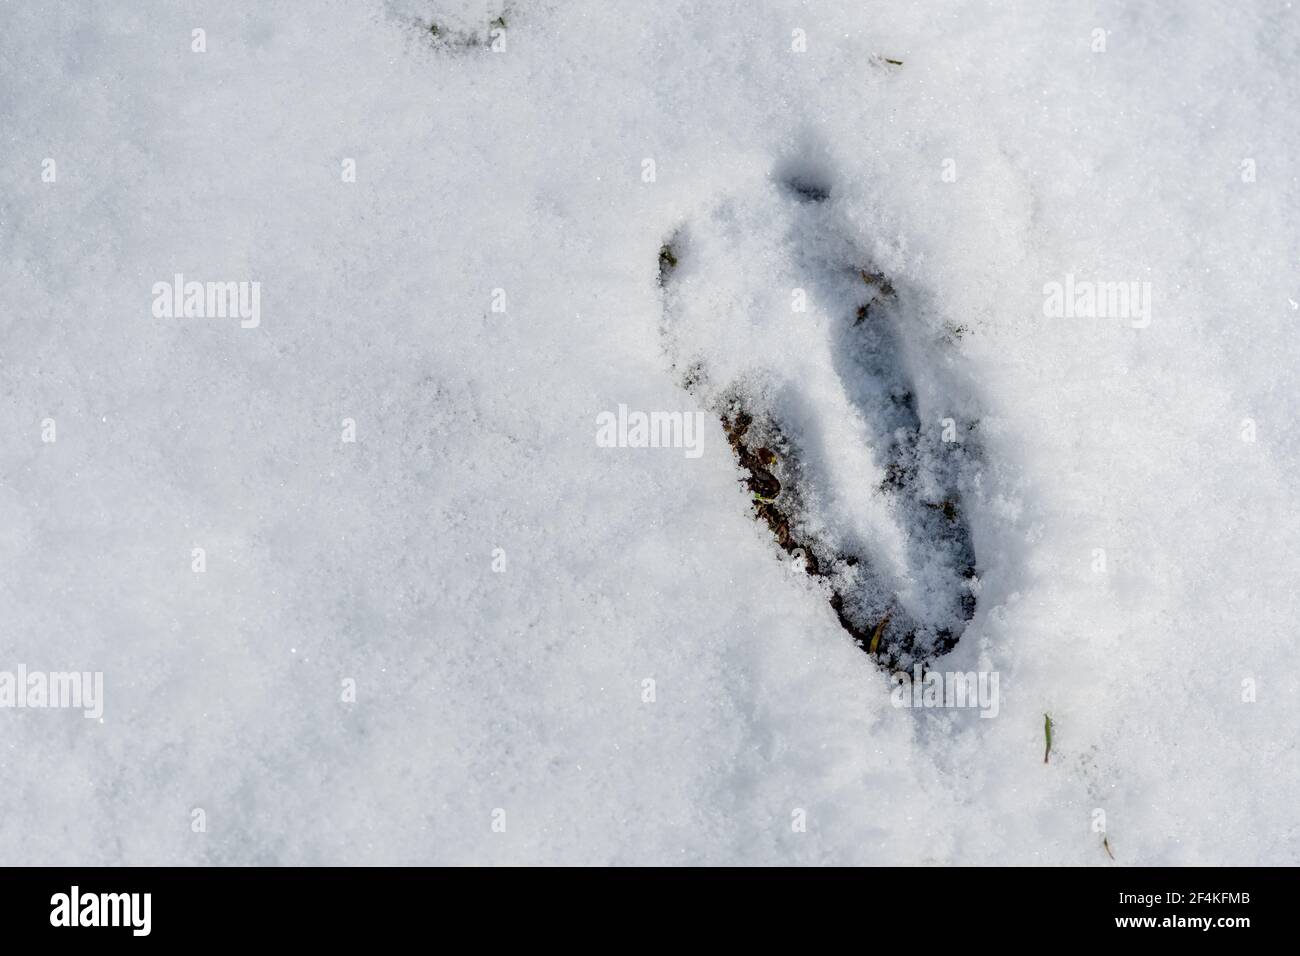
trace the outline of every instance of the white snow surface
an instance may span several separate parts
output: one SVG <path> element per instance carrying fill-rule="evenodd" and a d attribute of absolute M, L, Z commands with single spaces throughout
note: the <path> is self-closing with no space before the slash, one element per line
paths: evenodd
<path fill-rule="evenodd" d="M 0 21 L 0 667 L 104 672 L 103 722 L 60 710 L 0 709 L 0 861 L 13 864 L 1229 864 L 1300 864 L 1297 434 L 1300 300 L 1300 24 L 1294 3 L 953 2 L 603 0 L 7 3 Z M 980 421 L 981 470 L 965 505 L 979 565 L 979 606 L 945 669 L 999 672 L 999 714 L 891 707 L 889 677 L 849 640 L 816 581 L 792 570 L 750 510 L 737 464 L 712 412 L 701 458 L 673 449 L 597 448 L 595 416 L 616 408 L 700 411 L 665 350 L 658 250 L 685 223 L 707 221 L 730 196 L 755 215 L 792 161 L 830 184 L 825 212 L 911 303 L 904 356 L 926 427 L 949 415 Z M 731 353 L 800 369 L 842 495 L 825 514 L 889 536 L 871 497 L 879 466 L 829 380 L 828 311 L 746 332 L 751 274 L 782 288 L 800 267 L 795 244 L 769 243 L 746 229 L 770 264 L 743 260 L 699 289 L 737 316 Z M 260 281 L 262 322 L 153 316 L 151 286 L 178 273 L 202 281 Z M 1045 317 L 1044 285 L 1065 278 L 1152 283 L 1152 320 Z M 1052 759 L 1044 765 L 1043 713 L 1055 720 Z M 497 15 L 505 15 L 505 50 L 490 47 Z M 1093 828 L 1102 809 L 1113 863 Z"/>

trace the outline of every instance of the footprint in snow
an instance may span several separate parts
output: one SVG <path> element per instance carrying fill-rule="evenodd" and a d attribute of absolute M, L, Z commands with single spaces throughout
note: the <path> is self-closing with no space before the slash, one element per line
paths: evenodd
<path fill-rule="evenodd" d="M 833 610 L 851 638 L 888 670 L 912 668 L 952 649 L 976 609 L 976 558 L 962 498 L 979 468 L 974 425 L 957 411 L 967 405 L 923 407 L 912 373 L 949 344 L 927 332 L 907 293 L 873 266 L 851 225 L 837 208 L 828 179 L 800 168 L 723 199 L 676 231 L 659 253 L 664 305 L 662 333 L 666 354 L 683 385 L 719 416 L 741 469 L 744 492 L 756 517 L 770 528 L 780 549 L 825 584 Z"/>

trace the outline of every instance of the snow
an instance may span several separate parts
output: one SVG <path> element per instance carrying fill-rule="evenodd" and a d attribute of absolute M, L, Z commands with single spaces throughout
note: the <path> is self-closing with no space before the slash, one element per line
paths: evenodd
<path fill-rule="evenodd" d="M 1296 563 L 1296 370 L 1298 29 L 1292 3 L 1248 2 L 1136 7 L 1112 3 L 608 2 L 346 2 L 229 4 L 197 2 L 0 7 L 0 435 L 0 669 L 104 672 L 103 723 L 70 711 L 0 709 L 0 859 L 21 864 L 281 863 L 1293 864 L 1300 862 Z M 840 628 L 821 581 L 798 572 L 757 521 L 708 393 L 683 389 L 673 342 L 708 356 L 720 385 L 753 370 L 824 476 L 810 521 L 872 549 L 917 615 L 929 614 L 949 572 L 918 557 L 914 519 L 873 495 L 881 467 L 867 377 L 846 358 L 836 282 L 816 279 L 806 316 L 788 312 L 795 277 L 849 254 L 870 260 L 897 287 L 896 349 L 923 425 L 978 420 L 978 460 L 959 475 L 979 573 L 976 614 L 941 669 L 1000 674 L 999 714 L 891 707 L 889 680 Z M 618 408 L 709 413 L 702 452 L 596 446 L 596 416 Z M 228 318 L 155 318 L 150 289 L 180 273 L 199 282 L 261 282 L 259 326 Z M 1152 321 L 1045 317 L 1044 285 L 1080 281 L 1152 283 Z M 697 243 L 670 286 L 658 284 L 658 250 L 681 228 Z M 825 202 L 801 203 L 780 189 L 794 174 L 830 186 Z M 1051 760 L 1043 765 L 1043 713 L 1055 721 Z M 1113 863 L 1092 826 L 1102 809 Z"/>

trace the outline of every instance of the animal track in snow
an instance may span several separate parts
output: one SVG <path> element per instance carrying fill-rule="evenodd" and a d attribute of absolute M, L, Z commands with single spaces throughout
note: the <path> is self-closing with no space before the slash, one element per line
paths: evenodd
<path fill-rule="evenodd" d="M 452 4 L 450 11 L 441 3 L 433 4 L 431 9 L 398 0 L 389 0 L 390 12 L 412 32 L 423 39 L 437 52 L 459 54 L 481 51 L 503 52 L 506 48 L 506 36 L 509 24 L 515 17 L 513 3 L 479 4 L 481 17 L 475 18 L 471 10 L 461 9 L 461 4 Z"/>
<path fill-rule="evenodd" d="M 927 409 L 924 420 L 908 368 L 944 343 L 924 344 L 905 296 L 870 263 L 832 199 L 830 180 L 807 168 L 790 168 L 760 187 L 725 198 L 674 233 L 661 250 L 659 268 L 664 300 L 662 334 L 666 352 L 683 385 L 718 414 L 743 472 L 756 517 L 770 527 L 780 548 L 826 584 L 839 621 L 856 642 L 888 669 L 906 669 L 951 650 L 975 611 L 977 563 L 961 497 L 979 462 L 972 423 L 962 422 L 954 410 Z"/>

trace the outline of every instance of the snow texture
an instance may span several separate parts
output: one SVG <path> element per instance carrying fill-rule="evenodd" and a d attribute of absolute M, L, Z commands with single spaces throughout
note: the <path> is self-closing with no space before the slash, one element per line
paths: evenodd
<path fill-rule="evenodd" d="M 59 710 L 0 708 L 0 860 L 16 864 L 1300 864 L 1300 644 L 1297 391 L 1300 241 L 1300 25 L 1291 2 L 976 2 L 516 0 L 8 3 L 0 14 L 0 668 L 104 673 L 103 720 Z M 962 633 L 936 668 L 1000 674 L 999 713 L 893 707 L 890 676 L 843 631 L 820 580 L 798 573 L 754 513 L 716 407 L 730 386 L 778 419 L 808 471 L 806 521 L 829 541 L 869 551 L 878 580 L 860 598 Z M 595 417 L 617 408 L 707 413 L 703 450 L 598 447 Z M 260 320 L 156 316 L 156 283 L 260 282 Z M 1069 283 L 1150 283 L 1150 314 L 1048 316 L 1048 286 Z M 915 434 L 916 494 L 891 498 L 880 491 L 896 431 Z M 960 492 L 962 535 L 946 543 L 922 512 L 950 486 Z M 870 291 L 854 266 L 886 275 L 896 294 L 853 324 Z M 679 264 L 661 284 L 659 250 L 680 235 Z M 685 365 L 699 359 L 709 383 L 684 388 Z M 1051 758 L 1044 764 L 1043 714 L 1055 721 Z M 978 598 L 969 624 L 958 611 L 963 587 Z"/>

